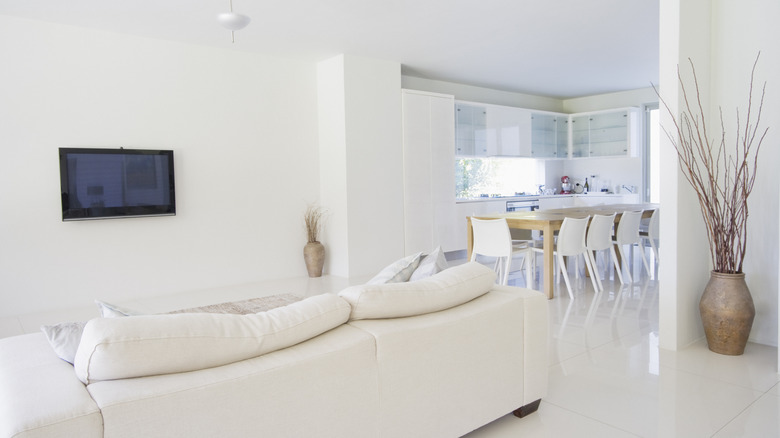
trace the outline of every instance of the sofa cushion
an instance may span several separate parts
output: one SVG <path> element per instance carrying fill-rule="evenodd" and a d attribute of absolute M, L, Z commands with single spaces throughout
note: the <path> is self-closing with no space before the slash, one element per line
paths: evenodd
<path fill-rule="evenodd" d="M 327 294 L 311 297 L 302 301 L 261 313 L 245 315 L 196 313 L 188 314 L 146 315 L 117 318 L 97 318 L 89 321 L 85 327 L 74 362 L 75 373 L 83 383 L 105 380 L 184 372 L 219 366 L 257 356 L 293 345 L 314 337 L 346 322 L 350 312 L 350 304 L 334 295 Z"/>
<path fill-rule="evenodd" d="M 394 262 L 384 268 L 374 277 L 367 282 L 367 284 L 379 284 L 405 282 L 407 282 L 419 264 L 422 257 L 422 252 L 420 252 L 415 254 L 405 257 Z"/>
<path fill-rule="evenodd" d="M 419 264 L 410 277 L 409 281 L 417 281 L 421 279 L 429 277 L 448 268 L 444 252 L 440 246 L 439 246 L 430 253 L 422 258 Z"/>
<path fill-rule="evenodd" d="M 86 322 L 68 322 L 52 325 L 45 325 L 40 327 L 57 356 L 63 360 L 71 364 L 74 362 L 75 356 L 81 337 Z"/>
<path fill-rule="evenodd" d="M 390 318 L 418 315 L 447 309 L 469 301 L 486 293 L 494 286 L 496 275 L 494 271 L 476 262 L 468 262 L 445 270 L 433 276 L 414 282 L 373 285 L 369 284 L 353 286 L 343 290 L 338 294 L 352 306 L 350 320 Z"/>

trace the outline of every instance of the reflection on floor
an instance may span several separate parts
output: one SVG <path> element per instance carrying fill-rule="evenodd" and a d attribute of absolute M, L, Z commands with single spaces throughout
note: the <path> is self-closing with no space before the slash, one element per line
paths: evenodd
<path fill-rule="evenodd" d="M 616 278 L 604 281 L 605 292 L 594 293 L 590 280 L 582 276 L 575 280 L 572 269 L 570 276 L 575 288 L 575 300 L 570 300 L 562 279 L 556 286 L 555 298 L 550 303 L 549 392 L 536 413 L 522 419 L 507 415 L 466 436 L 471 438 L 538 437 L 780 437 L 780 392 L 776 348 L 750 343 L 743 356 L 731 357 L 709 352 L 703 339 L 680 351 L 660 350 L 658 346 L 658 283 L 642 271 L 634 284 L 622 286 Z M 522 286 L 526 283 L 521 271 L 510 275 L 510 284 Z M 638 266 L 632 274 L 640 274 Z"/>

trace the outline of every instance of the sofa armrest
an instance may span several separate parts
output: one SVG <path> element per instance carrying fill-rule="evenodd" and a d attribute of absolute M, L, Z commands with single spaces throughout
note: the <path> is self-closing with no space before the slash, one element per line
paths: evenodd
<path fill-rule="evenodd" d="M 380 436 L 460 436 L 545 396 L 547 388 L 547 299 L 540 293 L 523 289 L 494 287 L 487 293 L 471 301 L 449 309 L 422 315 L 400 318 L 354 320 L 347 324 L 369 333 L 376 339 L 379 374 L 380 414 Z"/>
<path fill-rule="evenodd" d="M 549 339 L 549 329 L 548 298 L 542 293 L 531 289 L 497 285 L 493 288 L 494 292 L 508 293 L 520 296 L 523 302 L 523 319 L 524 330 L 523 356 L 524 376 L 524 405 L 547 396 L 549 365 L 548 343 Z"/>
<path fill-rule="evenodd" d="M 102 417 L 97 405 L 81 382 L 77 379 L 72 366 L 57 357 L 43 333 L 34 333 L 0 339 L 0 437 L 28 438 L 35 437 L 103 437 Z"/>

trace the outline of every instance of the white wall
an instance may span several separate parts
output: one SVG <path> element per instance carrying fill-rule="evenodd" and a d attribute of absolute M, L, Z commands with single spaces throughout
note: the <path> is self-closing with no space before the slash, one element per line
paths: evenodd
<path fill-rule="evenodd" d="M 315 64 L 109 33 L 0 16 L 0 291 L 0 316 L 90 305 L 93 299 L 122 300 L 162 293 L 240 283 L 263 279 L 306 275 L 301 252 L 306 239 L 301 220 L 305 205 L 319 197 Z M 177 216 L 61 223 L 57 148 L 66 146 L 149 148 L 173 149 L 176 157 Z"/>
<path fill-rule="evenodd" d="M 716 115 L 717 105 L 722 105 L 727 131 L 735 131 L 736 116 L 733 108 L 740 107 L 740 117 L 744 127 L 747 105 L 750 69 L 759 50 L 761 55 L 756 71 L 754 95 L 754 112 L 757 108 L 761 85 L 767 83 L 764 111 L 761 117 L 761 126 L 770 128 L 761 151 L 754 192 L 749 199 L 749 238 L 744 270 L 757 312 L 750 340 L 765 344 L 778 345 L 778 274 L 776 270 L 778 263 L 778 244 L 780 223 L 777 216 L 779 182 L 776 171 L 780 158 L 780 133 L 780 54 L 780 30 L 776 24 L 780 16 L 780 2 L 773 0 L 745 0 L 738 2 L 720 0 L 713 3 L 712 40 L 711 112 Z M 755 112 L 750 123 L 755 123 Z"/>
<path fill-rule="evenodd" d="M 751 341 L 777 346 L 778 240 L 778 181 L 772 169 L 780 158 L 777 147 L 778 135 L 772 131 L 780 122 L 778 83 L 772 81 L 780 76 L 780 56 L 775 41 L 780 40 L 780 31 L 776 25 L 776 18 L 780 16 L 780 3 L 774 0 L 749 0 L 740 2 L 696 0 L 661 0 L 661 93 L 676 115 L 679 110 L 681 97 L 677 88 L 676 68 L 679 63 L 687 84 L 691 81 L 687 58 L 692 58 L 695 63 L 705 109 L 712 115 L 717 115 L 718 105 L 722 106 L 728 130 L 737 105 L 745 110 L 749 72 L 757 50 L 763 51 L 758 71 L 758 81 L 769 81 L 762 125 L 771 127 L 761 157 L 756 185 L 750 199 L 748 250 L 744 271 L 756 305 L 757 313 L 751 334 Z M 664 212 L 661 217 L 661 244 L 664 260 L 660 267 L 660 306 L 661 348 L 679 349 L 703 336 L 698 309 L 698 300 L 709 277 L 710 261 L 696 198 L 683 176 L 678 172 L 661 180 L 661 201 Z M 671 144 L 662 136 L 662 168 L 674 168 L 677 162 Z M 670 126 L 670 118 L 662 111 L 661 125 Z"/>
<path fill-rule="evenodd" d="M 611 109 L 625 107 L 638 106 L 644 104 L 657 103 L 659 98 L 651 86 L 647 88 L 637 89 L 599 95 L 568 99 L 563 102 L 564 109 L 566 113 L 586 112 Z"/>
<path fill-rule="evenodd" d="M 516 93 L 454 83 L 407 76 L 402 76 L 402 88 L 452 95 L 458 100 L 477 102 L 531 109 L 558 112 L 564 112 L 563 100 L 555 98 Z"/>
<path fill-rule="evenodd" d="M 349 277 L 373 274 L 404 254 L 403 175 L 401 123 L 401 80 L 400 63 L 345 55 L 340 55 L 319 63 L 318 70 L 321 153 L 321 190 L 323 203 L 332 210 L 333 227 L 325 230 L 325 235 L 333 241 L 334 245 L 330 252 L 330 274 Z"/>

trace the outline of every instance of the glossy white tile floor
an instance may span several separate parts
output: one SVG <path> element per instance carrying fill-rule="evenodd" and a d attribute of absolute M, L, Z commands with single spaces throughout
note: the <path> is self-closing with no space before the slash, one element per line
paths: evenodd
<path fill-rule="evenodd" d="M 557 285 L 556 298 L 550 301 L 550 356 L 549 391 L 537 412 L 521 419 L 508 415 L 469 434 L 468 438 L 540 437 L 780 437 L 780 392 L 776 348 L 750 343 L 745 354 L 738 357 L 723 356 L 710 352 L 703 341 L 677 352 L 658 350 L 658 283 L 643 276 L 631 286 L 623 287 L 616 281 L 606 280 L 604 292 L 595 295 L 588 279 L 571 277 L 578 291 L 574 300 L 569 299 L 563 280 Z M 307 295 L 337 291 L 367 279 L 345 279 L 324 277 L 317 279 L 301 278 L 236 286 L 218 290 L 210 290 L 116 303 L 148 312 L 158 312 L 287 292 L 295 292 Z M 89 307 L 0 319 L 0 337 L 39 331 L 39 325 L 88 319 L 97 316 L 97 307 Z M 513 273 L 509 283 L 523 287 L 524 280 L 521 273 Z"/>
<path fill-rule="evenodd" d="M 731 357 L 709 352 L 704 339 L 680 351 L 659 350 L 658 345 L 658 283 L 643 274 L 633 285 L 622 287 L 618 281 L 605 281 L 605 292 L 595 295 L 589 279 L 571 277 L 577 290 L 574 300 L 569 299 L 563 280 L 556 287 L 556 298 L 550 301 L 550 321 L 549 390 L 538 411 L 522 419 L 508 415 L 468 435 L 469 438 L 540 437 L 780 437 L 780 377 L 777 372 L 777 348 L 750 343 L 743 356 Z M 522 275 L 512 273 L 509 284 L 524 285 Z"/>

